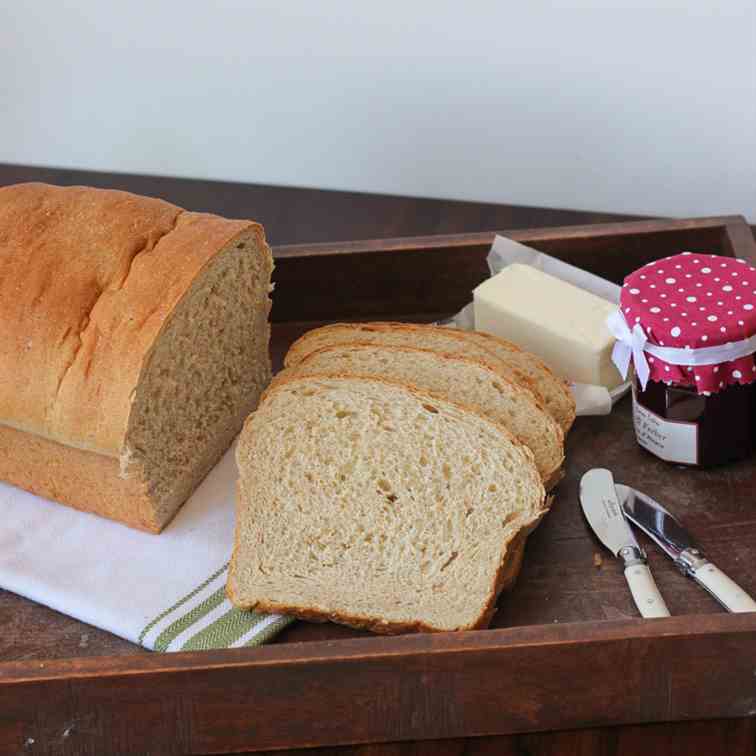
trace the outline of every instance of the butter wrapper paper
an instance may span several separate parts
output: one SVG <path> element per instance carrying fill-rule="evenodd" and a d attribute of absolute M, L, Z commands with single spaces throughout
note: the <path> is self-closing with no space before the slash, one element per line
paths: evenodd
<path fill-rule="evenodd" d="M 620 287 L 614 283 L 508 238 L 497 235 L 487 257 L 487 262 L 492 276 L 514 263 L 526 264 L 589 292 L 615 304 L 619 303 Z M 571 385 L 579 416 L 609 414 L 614 404 L 630 390 L 631 382 L 627 381 L 610 391 L 602 386 L 572 383 Z M 473 303 L 470 302 L 446 324 L 465 330 L 473 330 L 475 325 Z"/>

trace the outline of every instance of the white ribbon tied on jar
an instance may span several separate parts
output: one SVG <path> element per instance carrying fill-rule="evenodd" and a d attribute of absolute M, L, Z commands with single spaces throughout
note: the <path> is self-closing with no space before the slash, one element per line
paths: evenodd
<path fill-rule="evenodd" d="M 631 358 L 641 386 L 645 390 L 650 374 L 650 368 L 646 357 L 647 353 L 669 364 L 683 366 L 702 366 L 730 362 L 750 355 L 756 352 L 756 334 L 746 339 L 715 346 L 699 348 L 687 348 L 664 347 L 651 343 L 640 325 L 636 323 L 631 330 L 619 308 L 607 317 L 606 323 L 609 330 L 616 340 L 612 353 L 612 361 L 625 379 L 627 375 Z"/>
<path fill-rule="evenodd" d="M 634 364 L 636 373 L 644 390 L 651 372 L 645 355 L 645 351 L 648 339 L 641 326 L 636 323 L 631 331 L 620 310 L 616 310 L 608 316 L 606 323 L 611 333 L 616 340 L 612 353 L 612 360 L 624 379 L 627 378 L 631 357 Z"/>

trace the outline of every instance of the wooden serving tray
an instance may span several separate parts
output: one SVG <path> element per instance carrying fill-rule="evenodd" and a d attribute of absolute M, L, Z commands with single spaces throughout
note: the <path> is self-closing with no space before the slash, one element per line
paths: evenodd
<path fill-rule="evenodd" d="M 751 716 L 756 714 L 756 614 L 729 615 L 647 542 L 651 569 L 674 617 L 654 620 L 639 620 L 619 565 L 595 540 L 583 520 L 577 497 L 578 478 L 591 466 L 609 466 L 618 481 L 637 486 L 675 511 L 717 564 L 753 595 L 756 590 L 756 459 L 706 472 L 669 466 L 639 449 L 634 439 L 628 398 L 608 417 L 578 418 L 567 440 L 567 474 L 550 513 L 528 541 L 523 569 L 513 590 L 502 596 L 491 629 L 466 633 L 381 637 L 333 625 L 296 623 L 265 648 L 163 655 L 148 653 L 93 629 L 86 644 L 80 623 L 70 620 L 70 632 L 46 632 L 44 619 L 37 619 L 38 634 L 1 651 L 0 674 L 0 753 L 211 753 L 324 745 L 445 738 L 634 723 Z M 471 297 L 471 289 L 487 276 L 485 257 L 495 234 L 484 233 L 334 244 L 284 246 L 276 249 L 273 352 L 277 366 L 293 338 L 315 325 L 332 320 L 390 319 L 428 321 L 457 312 Z M 756 265 L 756 244 L 743 218 L 726 217 L 689 220 L 636 222 L 509 232 L 508 236 L 616 282 L 641 264 L 685 250 L 739 256 Z M 20 616 L 56 617 L 50 611 L 11 596 Z M 71 654 L 73 634 L 83 651 Z"/>

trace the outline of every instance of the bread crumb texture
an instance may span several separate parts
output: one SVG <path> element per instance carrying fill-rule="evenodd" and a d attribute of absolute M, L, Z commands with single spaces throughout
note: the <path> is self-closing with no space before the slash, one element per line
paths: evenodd
<path fill-rule="evenodd" d="M 399 383 L 345 375 L 340 377 L 294 377 L 278 384 L 244 426 L 237 449 L 239 480 L 236 544 L 227 588 L 234 602 L 241 607 L 280 611 L 311 619 L 329 619 L 385 632 L 464 629 L 485 625 L 523 538 L 545 513 L 544 489 L 531 453 L 501 426 L 463 407 Z"/>
<path fill-rule="evenodd" d="M 431 350 L 373 344 L 339 344 L 334 346 L 324 347 L 308 355 L 290 370 L 292 374 L 301 375 L 346 373 L 398 380 L 438 395 L 447 400 L 466 405 L 500 423 L 533 451 L 536 464 L 543 479 L 546 483 L 557 477 L 564 458 L 563 434 L 560 426 L 539 403 L 531 391 L 510 381 L 506 374 L 495 365 L 457 354 L 440 353 Z"/>

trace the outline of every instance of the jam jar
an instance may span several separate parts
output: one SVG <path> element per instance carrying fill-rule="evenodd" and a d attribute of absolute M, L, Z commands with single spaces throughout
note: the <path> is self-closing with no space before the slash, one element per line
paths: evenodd
<path fill-rule="evenodd" d="M 625 278 L 620 297 L 620 311 L 628 328 L 633 330 L 633 358 L 636 376 L 633 387 L 633 418 L 638 444 L 663 459 L 679 464 L 706 467 L 743 459 L 754 453 L 756 440 L 756 269 L 741 259 L 698 253 L 684 253 L 650 263 Z"/>

